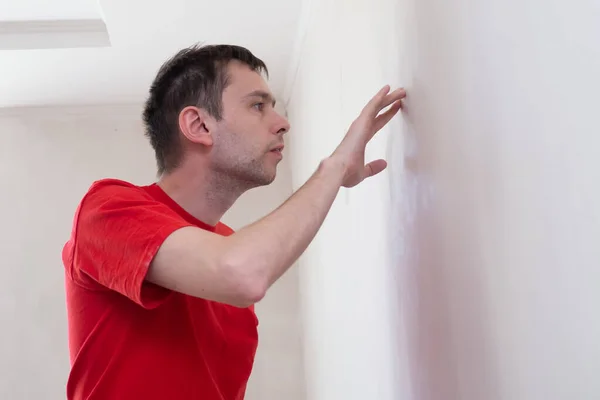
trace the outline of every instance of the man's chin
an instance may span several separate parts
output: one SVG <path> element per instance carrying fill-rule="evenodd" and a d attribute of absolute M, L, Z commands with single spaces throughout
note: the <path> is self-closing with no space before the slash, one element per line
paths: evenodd
<path fill-rule="evenodd" d="M 277 173 L 277 165 L 273 166 L 269 166 L 268 168 L 264 168 L 260 176 L 257 176 L 257 184 L 260 186 L 264 186 L 269 185 L 275 181 Z"/>
<path fill-rule="evenodd" d="M 247 190 L 254 188 L 260 187 L 267 186 L 274 182 L 276 175 L 275 173 L 274 173 L 270 175 L 266 174 L 259 176 L 254 176 L 249 179 L 246 179 L 247 184 L 248 186 Z"/>
<path fill-rule="evenodd" d="M 262 179 L 259 184 L 259 186 L 265 186 L 269 185 L 274 182 L 275 178 L 276 178 L 276 174 L 271 175 L 273 176 L 267 176 Z"/>

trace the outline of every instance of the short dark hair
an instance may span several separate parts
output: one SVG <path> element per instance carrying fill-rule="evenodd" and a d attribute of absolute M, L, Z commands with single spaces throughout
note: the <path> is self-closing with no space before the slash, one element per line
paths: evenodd
<path fill-rule="evenodd" d="M 268 70 L 264 62 L 255 56 L 246 48 L 234 45 L 194 45 L 180 51 L 161 66 L 150 88 L 143 112 L 143 120 L 146 130 L 146 134 L 155 152 L 159 175 L 171 171 L 180 164 L 182 157 L 182 149 L 179 133 L 178 118 L 182 109 L 191 105 L 205 109 L 209 114 L 218 120 L 222 119 L 222 95 L 229 82 L 227 71 L 228 64 L 235 60 L 245 64 L 254 71 L 268 75 Z"/>

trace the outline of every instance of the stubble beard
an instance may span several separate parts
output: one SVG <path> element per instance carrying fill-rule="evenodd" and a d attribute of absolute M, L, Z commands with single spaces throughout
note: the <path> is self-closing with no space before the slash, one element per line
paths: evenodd
<path fill-rule="evenodd" d="M 245 191 L 256 187 L 268 185 L 274 181 L 276 171 L 270 171 L 270 167 L 266 165 L 268 154 L 268 149 L 248 148 L 249 146 L 241 141 L 242 136 L 230 132 L 220 136 L 219 144 L 212 149 L 216 151 L 215 158 L 215 171 L 224 185 L 230 186 L 232 190 Z"/>
<path fill-rule="evenodd" d="M 265 186 L 271 184 L 275 178 L 275 172 L 271 172 L 265 164 L 267 155 L 263 153 L 261 156 L 253 158 L 247 156 L 237 157 L 233 156 L 227 157 L 220 161 L 215 167 L 221 187 L 224 185 L 231 187 L 231 189 L 242 192 L 256 187 Z"/>

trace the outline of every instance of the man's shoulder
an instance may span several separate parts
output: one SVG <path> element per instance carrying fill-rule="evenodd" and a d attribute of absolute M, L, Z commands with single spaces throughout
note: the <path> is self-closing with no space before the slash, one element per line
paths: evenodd
<path fill-rule="evenodd" d="M 143 195 L 143 190 L 138 186 L 123 180 L 110 178 L 106 178 L 95 181 L 87 188 L 78 202 L 72 222 L 72 228 L 70 236 L 63 248 L 63 262 L 72 269 L 72 264 L 74 260 L 74 251 L 79 238 L 93 230 L 88 228 L 89 225 L 98 226 L 97 221 L 101 210 L 112 207 L 110 203 L 116 201 L 130 199 Z"/>
<path fill-rule="evenodd" d="M 146 189 L 148 186 L 141 186 L 124 180 L 113 178 L 104 178 L 93 182 L 84 193 L 79 203 L 79 208 L 88 208 L 91 206 L 97 206 L 108 202 L 113 203 L 123 201 L 148 200 L 152 200 L 152 197 Z"/>
<path fill-rule="evenodd" d="M 95 195 L 99 194 L 106 195 L 142 195 L 145 193 L 144 186 L 140 186 L 127 181 L 115 178 L 106 178 L 94 181 L 88 189 L 86 195 L 94 194 Z"/>
<path fill-rule="evenodd" d="M 75 212 L 74 227 L 81 224 L 84 221 L 88 221 L 113 210 L 124 209 L 130 208 L 133 205 L 140 205 L 146 203 L 152 203 L 155 201 L 143 187 L 124 180 L 112 178 L 105 178 L 93 182 L 85 192 L 80 200 Z"/>

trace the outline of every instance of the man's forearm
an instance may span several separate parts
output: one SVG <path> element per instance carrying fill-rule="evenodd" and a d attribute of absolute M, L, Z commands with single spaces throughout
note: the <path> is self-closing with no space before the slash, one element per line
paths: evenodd
<path fill-rule="evenodd" d="M 322 161 L 317 170 L 305 184 L 277 209 L 258 221 L 240 230 L 233 235 L 229 237 L 229 262 L 238 268 L 240 273 L 260 284 L 265 291 L 271 285 L 290 267 L 305 250 L 320 228 L 341 186 L 345 172 L 343 163 L 331 157 Z"/>

